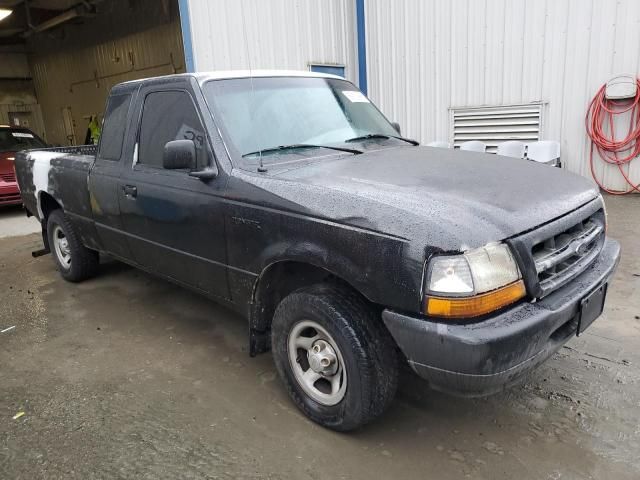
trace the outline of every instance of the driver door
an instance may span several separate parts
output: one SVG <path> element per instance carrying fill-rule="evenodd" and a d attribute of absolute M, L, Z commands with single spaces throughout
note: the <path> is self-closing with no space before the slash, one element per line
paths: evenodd
<path fill-rule="evenodd" d="M 163 168 L 164 145 L 172 140 L 186 139 L 194 141 L 196 148 L 196 170 L 208 166 L 215 167 L 215 159 L 198 109 L 187 81 L 177 81 L 169 85 L 163 83 L 161 90 L 152 85 L 142 90 L 138 96 L 140 116 L 137 141 L 132 163 L 124 168 L 119 196 L 121 214 L 130 249 L 136 262 L 147 269 L 161 274 L 213 296 L 228 299 L 229 293 L 226 271 L 226 248 L 224 228 L 223 177 L 203 180 L 190 176 L 188 170 L 169 170 Z"/>

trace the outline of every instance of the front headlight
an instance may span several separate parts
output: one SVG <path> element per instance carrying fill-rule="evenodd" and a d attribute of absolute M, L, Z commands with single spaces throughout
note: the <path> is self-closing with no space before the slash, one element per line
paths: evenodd
<path fill-rule="evenodd" d="M 516 262 L 508 246 L 501 243 L 495 243 L 457 255 L 433 257 L 429 263 L 427 273 L 425 310 L 428 315 L 461 318 L 479 316 L 501 308 L 525 296 L 526 291 Z"/>
<path fill-rule="evenodd" d="M 606 206 L 603 195 L 601 194 L 600 193 L 599 198 L 600 198 L 604 214 L 605 226 L 605 234 L 607 234 L 608 228 L 608 215 Z"/>

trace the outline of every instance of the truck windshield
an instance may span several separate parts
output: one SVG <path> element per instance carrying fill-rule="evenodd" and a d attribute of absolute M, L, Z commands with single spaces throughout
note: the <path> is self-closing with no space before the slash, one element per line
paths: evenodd
<path fill-rule="evenodd" d="M 375 106 L 352 84 L 344 80 L 308 77 L 255 77 L 249 78 L 214 80 L 208 81 L 204 86 L 205 95 L 229 148 L 252 165 L 261 153 L 265 164 L 274 164 L 287 161 L 283 156 L 294 155 L 310 156 L 327 155 L 329 151 L 322 146 L 342 146 L 354 148 L 352 144 L 345 144 L 346 140 L 372 135 L 389 139 L 399 134 Z M 308 145 L 316 148 L 277 148 L 299 145 Z"/>
<path fill-rule="evenodd" d="M 45 143 L 31 131 L 26 129 L 8 128 L 0 128 L 0 152 L 15 152 L 27 149 L 40 148 L 46 147 Z"/>

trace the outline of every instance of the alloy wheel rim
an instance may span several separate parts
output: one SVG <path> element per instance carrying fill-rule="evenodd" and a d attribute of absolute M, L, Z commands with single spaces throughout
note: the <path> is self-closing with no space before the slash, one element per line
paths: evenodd
<path fill-rule="evenodd" d="M 68 239 L 60 226 L 56 225 L 54 228 L 52 236 L 53 240 L 55 254 L 63 268 L 68 269 L 71 267 L 71 253 L 69 244 Z"/>
<path fill-rule="evenodd" d="M 318 403 L 329 406 L 338 404 L 345 396 L 347 384 L 347 375 L 342 354 L 335 341 L 328 331 L 316 322 L 309 320 L 302 320 L 294 325 L 290 332 L 288 339 L 288 353 L 290 364 L 296 380 L 305 393 Z"/>

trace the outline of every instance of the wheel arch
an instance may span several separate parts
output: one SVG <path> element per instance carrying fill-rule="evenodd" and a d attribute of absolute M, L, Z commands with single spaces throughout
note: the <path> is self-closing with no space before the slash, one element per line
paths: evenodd
<path fill-rule="evenodd" d="M 46 222 L 48 217 L 52 211 L 63 208 L 61 203 L 57 200 L 49 193 L 44 191 L 40 191 L 38 195 L 38 199 L 37 204 L 38 212 L 40 216 L 40 220 L 46 227 Z"/>
<path fill-rule="evenodd" d="M 340 285 L 356 292 L 368 301 L 373 303 L 369 298 L 349 281 L 348 277 L 326 266 L 312 261 L 300 259 L 282 259 L 273 262 L 264 267 L 253 286 L 249 315 L 250 333 L 250 352 L 252 356 L 270 349 L 270 326 L 276 308 L 282 299 L 295 290 L 321 282 L 329 282 Z"/>
<path fill-rule="evenodd" d="M 38 216 L 41 225 L 42 239 L 44 247 L 44 251 L 48 253 L 50 250 L 49 240 L 47 232 L 47 223 L 49 215 L 55 210 L 63 208 L 60 202 L 59 202 L 50 194 L 44 191 L 40 191 L 37 196 L 37 208 Z"/>

